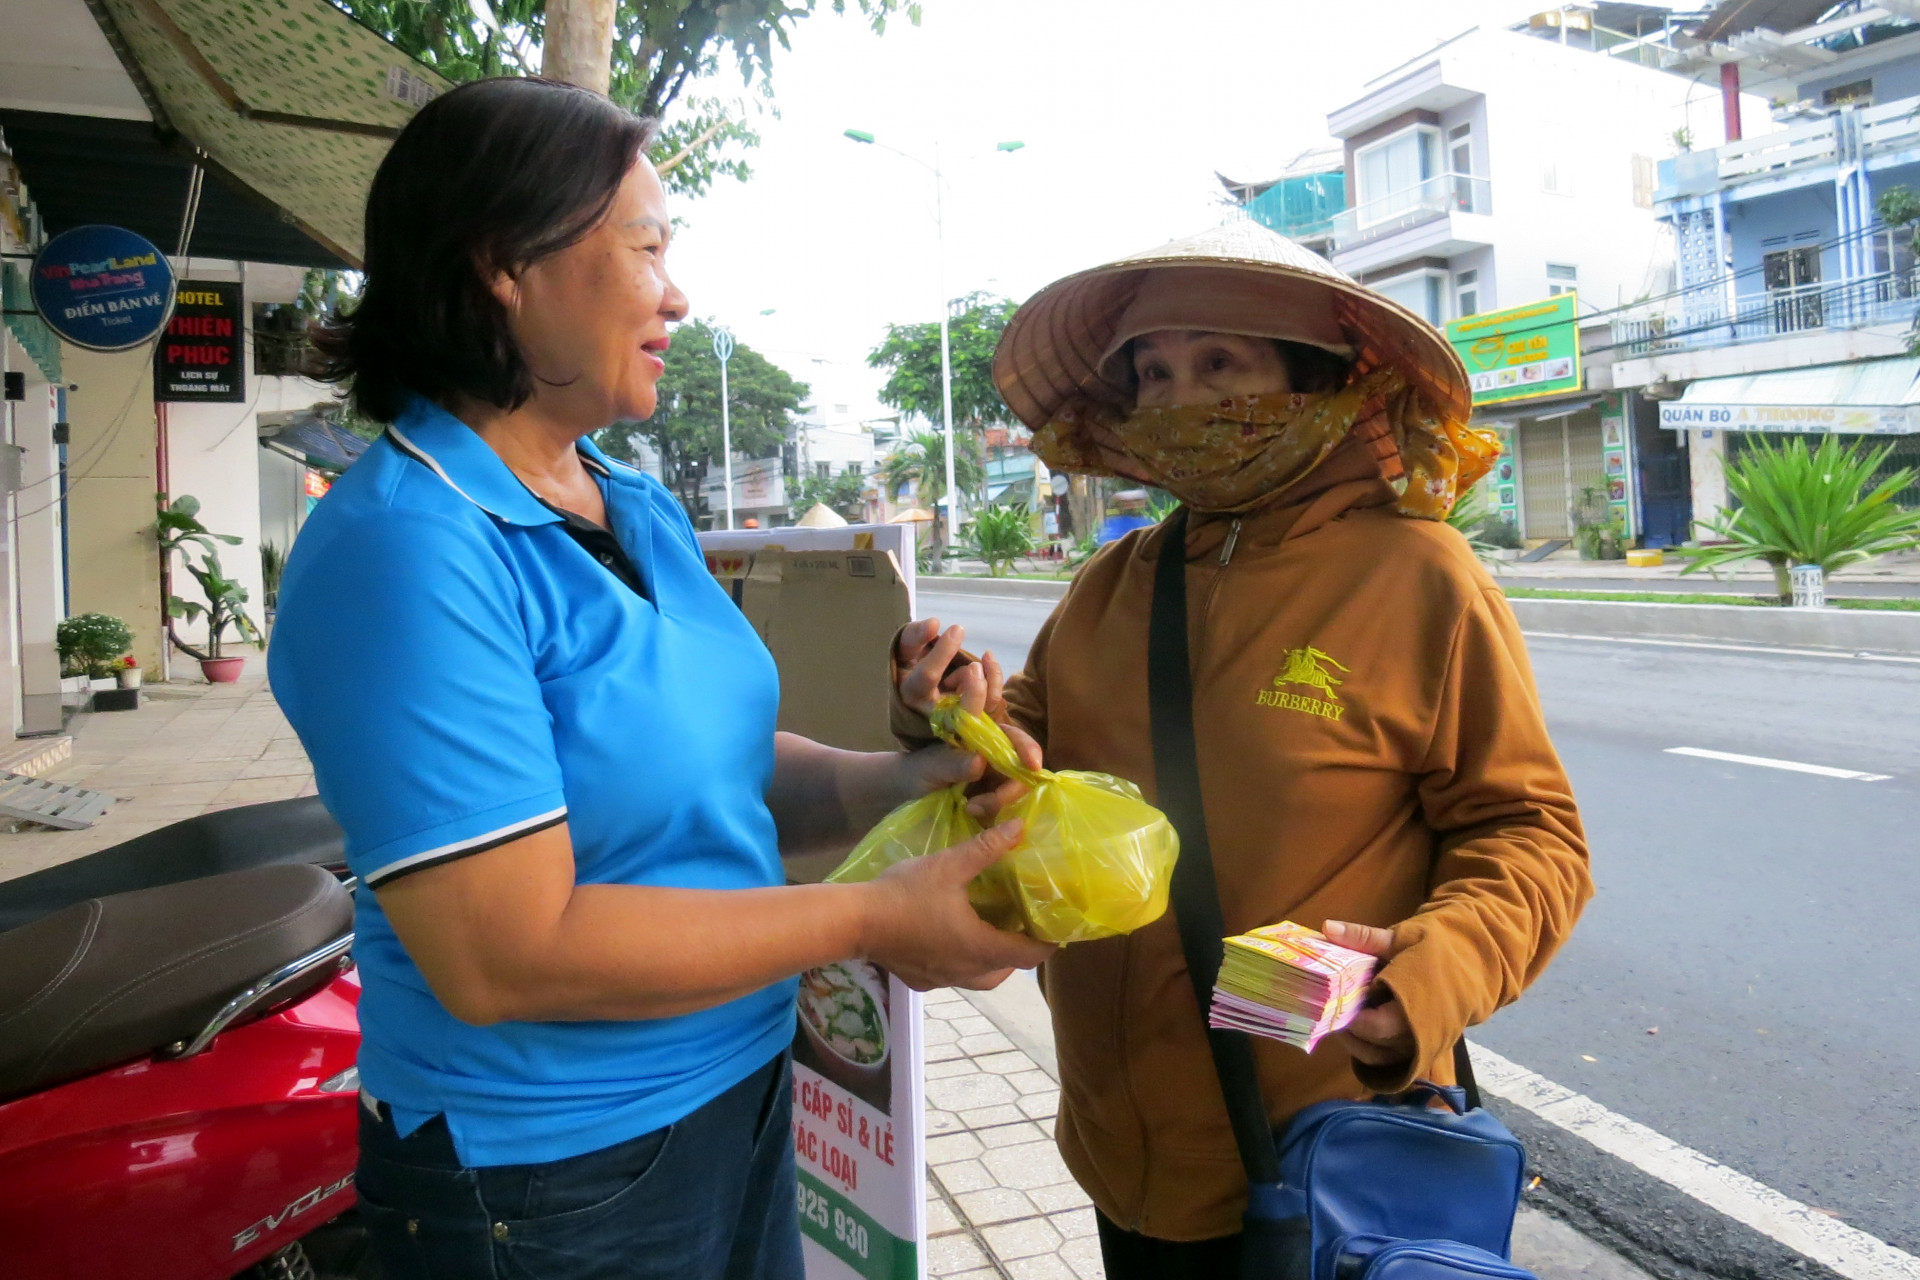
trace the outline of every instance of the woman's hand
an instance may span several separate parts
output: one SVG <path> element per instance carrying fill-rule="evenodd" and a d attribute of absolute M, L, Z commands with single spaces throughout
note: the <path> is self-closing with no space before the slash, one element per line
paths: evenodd
<path fill-rule="evenodd" d="M 1349 1025 L 1334 1036 L 1356 1060 L 1367 1066 L 1386 1067 L 1406 1062 L 1418 1049 L 1404 1010 L 1396 999 L 1389 998 L 1382 1003 L 1363 1009 Z M 1323 930 L 1328 940 L 1337 945 L 1377 957 L 1387 957 L 1392 953 L 1394 938 L 1393 930 L 1339 921 L 1328 920 Z"/>
<path fill-rule="evenodd" d="M 907 707 L 922 714 L 931 714 L 940 697 L 958 693 L 964 709 L 1001 721 L 1006 713 L 1003 670 L 990 651 L 976 661 L 955 662 L 963 657 L 964 629 L 957 625 L 942 631 L 937 617 L 911 622 L 898 636 L 893 657 L 895 682 Z"/>
<path fill-rule="evenodd" d="M 965 893 L 969 882 L 1011 850 L 1021 837 L 1021 824 L 1012 822 L 999 825 L 964 843 L 941 852 L 900 862 L 863 888 L 871 894 L 861 945 L 861 956 L 888 969 L 917 991 L 952 986 L 982 990 L 993 989 L 1016 968 L 1031 968 L 1045 960 L 1056 948 L 1021 935 L 996 929 L 977 916 Z"/>
<path fill-rule="evenodd" d="M 965 710 L 987 715 L 1003 728 L 1023 765 L 1034 770 L 1042 766 L 1042 753 L 1037 743 L 1023 730 L 1007 721 L 1003 670 L 990 650 L 976 661 L 955 663 L 963 656 L 964 629 L 956 625 L 943 631 L 935 617 L 914 622 L 902 630 L 893 655 L 894 677 L 904 703 L 913 710 L 929 715 L 940 697 L 957 693 Z M 988 821 L 1027 790 L 1024 783 L 989 773 L 982 758 L 944 744 L 909 753 L 904 762 L 915 797 L 961 783 L 979 784 L 967 808 L 978 821 Z"/>

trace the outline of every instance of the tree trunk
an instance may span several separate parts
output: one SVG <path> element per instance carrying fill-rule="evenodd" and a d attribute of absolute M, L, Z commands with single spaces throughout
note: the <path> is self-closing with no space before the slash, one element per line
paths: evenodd
<path fill-rule="evenodd" d="M 548 78 L 587 88 L 604 95 L 609 91 L 615 0 L 548 0 L 541 73 Z"/>
<path fill-rule="evenodd" d="M 945 567 L 944 540 L 943 534 L 945 522 L 942 515 L 942 510 L 937 503 L 934 509 L 934 519 L 929 528 L 931 540 L 929 548 L 929 572 L 935 574 L 944 573 Z"/>
<path fill-rule="evenodd" d="M 1068 505 L 1075 535 L 1079 538 L 1098 535 L 1105 515 L 1104 487 L 1102 478 L 1076 474 L 1069 477 Z"/>

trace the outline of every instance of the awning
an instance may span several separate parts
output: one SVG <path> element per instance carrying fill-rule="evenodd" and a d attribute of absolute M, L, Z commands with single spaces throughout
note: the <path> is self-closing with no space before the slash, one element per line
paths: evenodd
<path fill-rule="evenodd" d="M 369 441 L 339 426 L 331 420 L 311 411 L 302 411 L 287 416 L 276 422 L 270 420 L 277 415 L 265 414 L 260 417 L 270 419 L 259 426 L 261 445 L 312 467 L 338 474 L 350 467 L 368 447 Z"/>
<path fill-rule="evenodd" d="M 82 225 L 101 223 L 127 228 L 170 252 L 177 246 L 195 158 L 194 147 L 176 134 L 169 137 L 149 122 L 57 113 L 0 109 L 0 131 L 20 164 L 49 236 Z M 284 219 L 278 207 L 221 172 L 208 173 L 202 186 L 191 246 L 196 256 L 336 269 L 348 261 Z"/>
<path fill-rule="evenodd" d="M 1689 385 L 1679 399 L 1660 405 L 1660 426 L 1673 429 L 1893 435 L 1920 432 L 1920 357 L 1893 358 L 1698 380 Z"/>
<path fill-rule="evenodd" d="M 1022 478 L 995 485 L 990 485 L 987 490 L 987 500 L 990 505 L 1031 505 L 1034 491 L 1034 477 L 1030 474 Z"/>
<path fill-rule="evenodd" d="M 391 140 L 423 103 L 449 88 L 451 84 L 324 0 L 91 0 L 90 6 L 163 130 L 173 129 L 206 153 L 210 162 L 274 203 L 305 232 L 349 262 L 360 261 L 365 192 Z"/>
<path fill-rule="evenodd" d="M 1576 393 L 1568 396 L 1544 397 L 1538 400 L 1489 404 L 1476 410 L 1472 419 L 1473 427 L 1511 429 L 1523 422 L 1553 421 L 1577 413 L 1598 403 L 1602 396 L 1590 393 Z"/>

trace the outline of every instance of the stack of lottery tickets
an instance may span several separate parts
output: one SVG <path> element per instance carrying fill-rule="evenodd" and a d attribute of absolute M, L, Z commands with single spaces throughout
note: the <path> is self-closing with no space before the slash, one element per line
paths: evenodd
<path fill-rule="evenodd" d="M 1272 1038 L 1311 1051 L 1323 1037 L 1348 1025 L 1363 1007 L 1376 963 L 1375 957 L 1333 944 L 1317 931 L 1286 921 L 1225 939 L 1225 954 L 1213 996 L 1209 1022 L 1214 1028 L 1238 1030 Z"/>

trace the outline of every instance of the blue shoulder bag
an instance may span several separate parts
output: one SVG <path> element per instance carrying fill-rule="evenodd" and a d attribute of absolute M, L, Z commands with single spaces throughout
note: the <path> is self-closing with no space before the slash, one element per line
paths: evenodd
<path fill-rule="evenodd" d="M 1535 1280 L 1507 1259 L 1526 1161 L 1521 1145 L 1497 1118 L 1481 1108 L 1464 1040 L 1454 1046 L 1459 1087 L 1420 1083 L 1404 1095 L 1365 1102 L 1332 1101 L 1305 1108 L 1277 1134 L 1269 1127 L 1249 1036 L 1208 1027 L 1208 1040 L 1249 1186 L 1249 1203 L 1243 1220 L 1241 1280 Z M 1182 840 L 1171 893 L 1190 977 L 1204 1022 L 1223 956 L 1225 929 L 1212 863 L 1195 750 L 1185 584 L 1185 508 L 1166 520 L 1149 627 L 1149 693 L 1158 803 Z"/>

